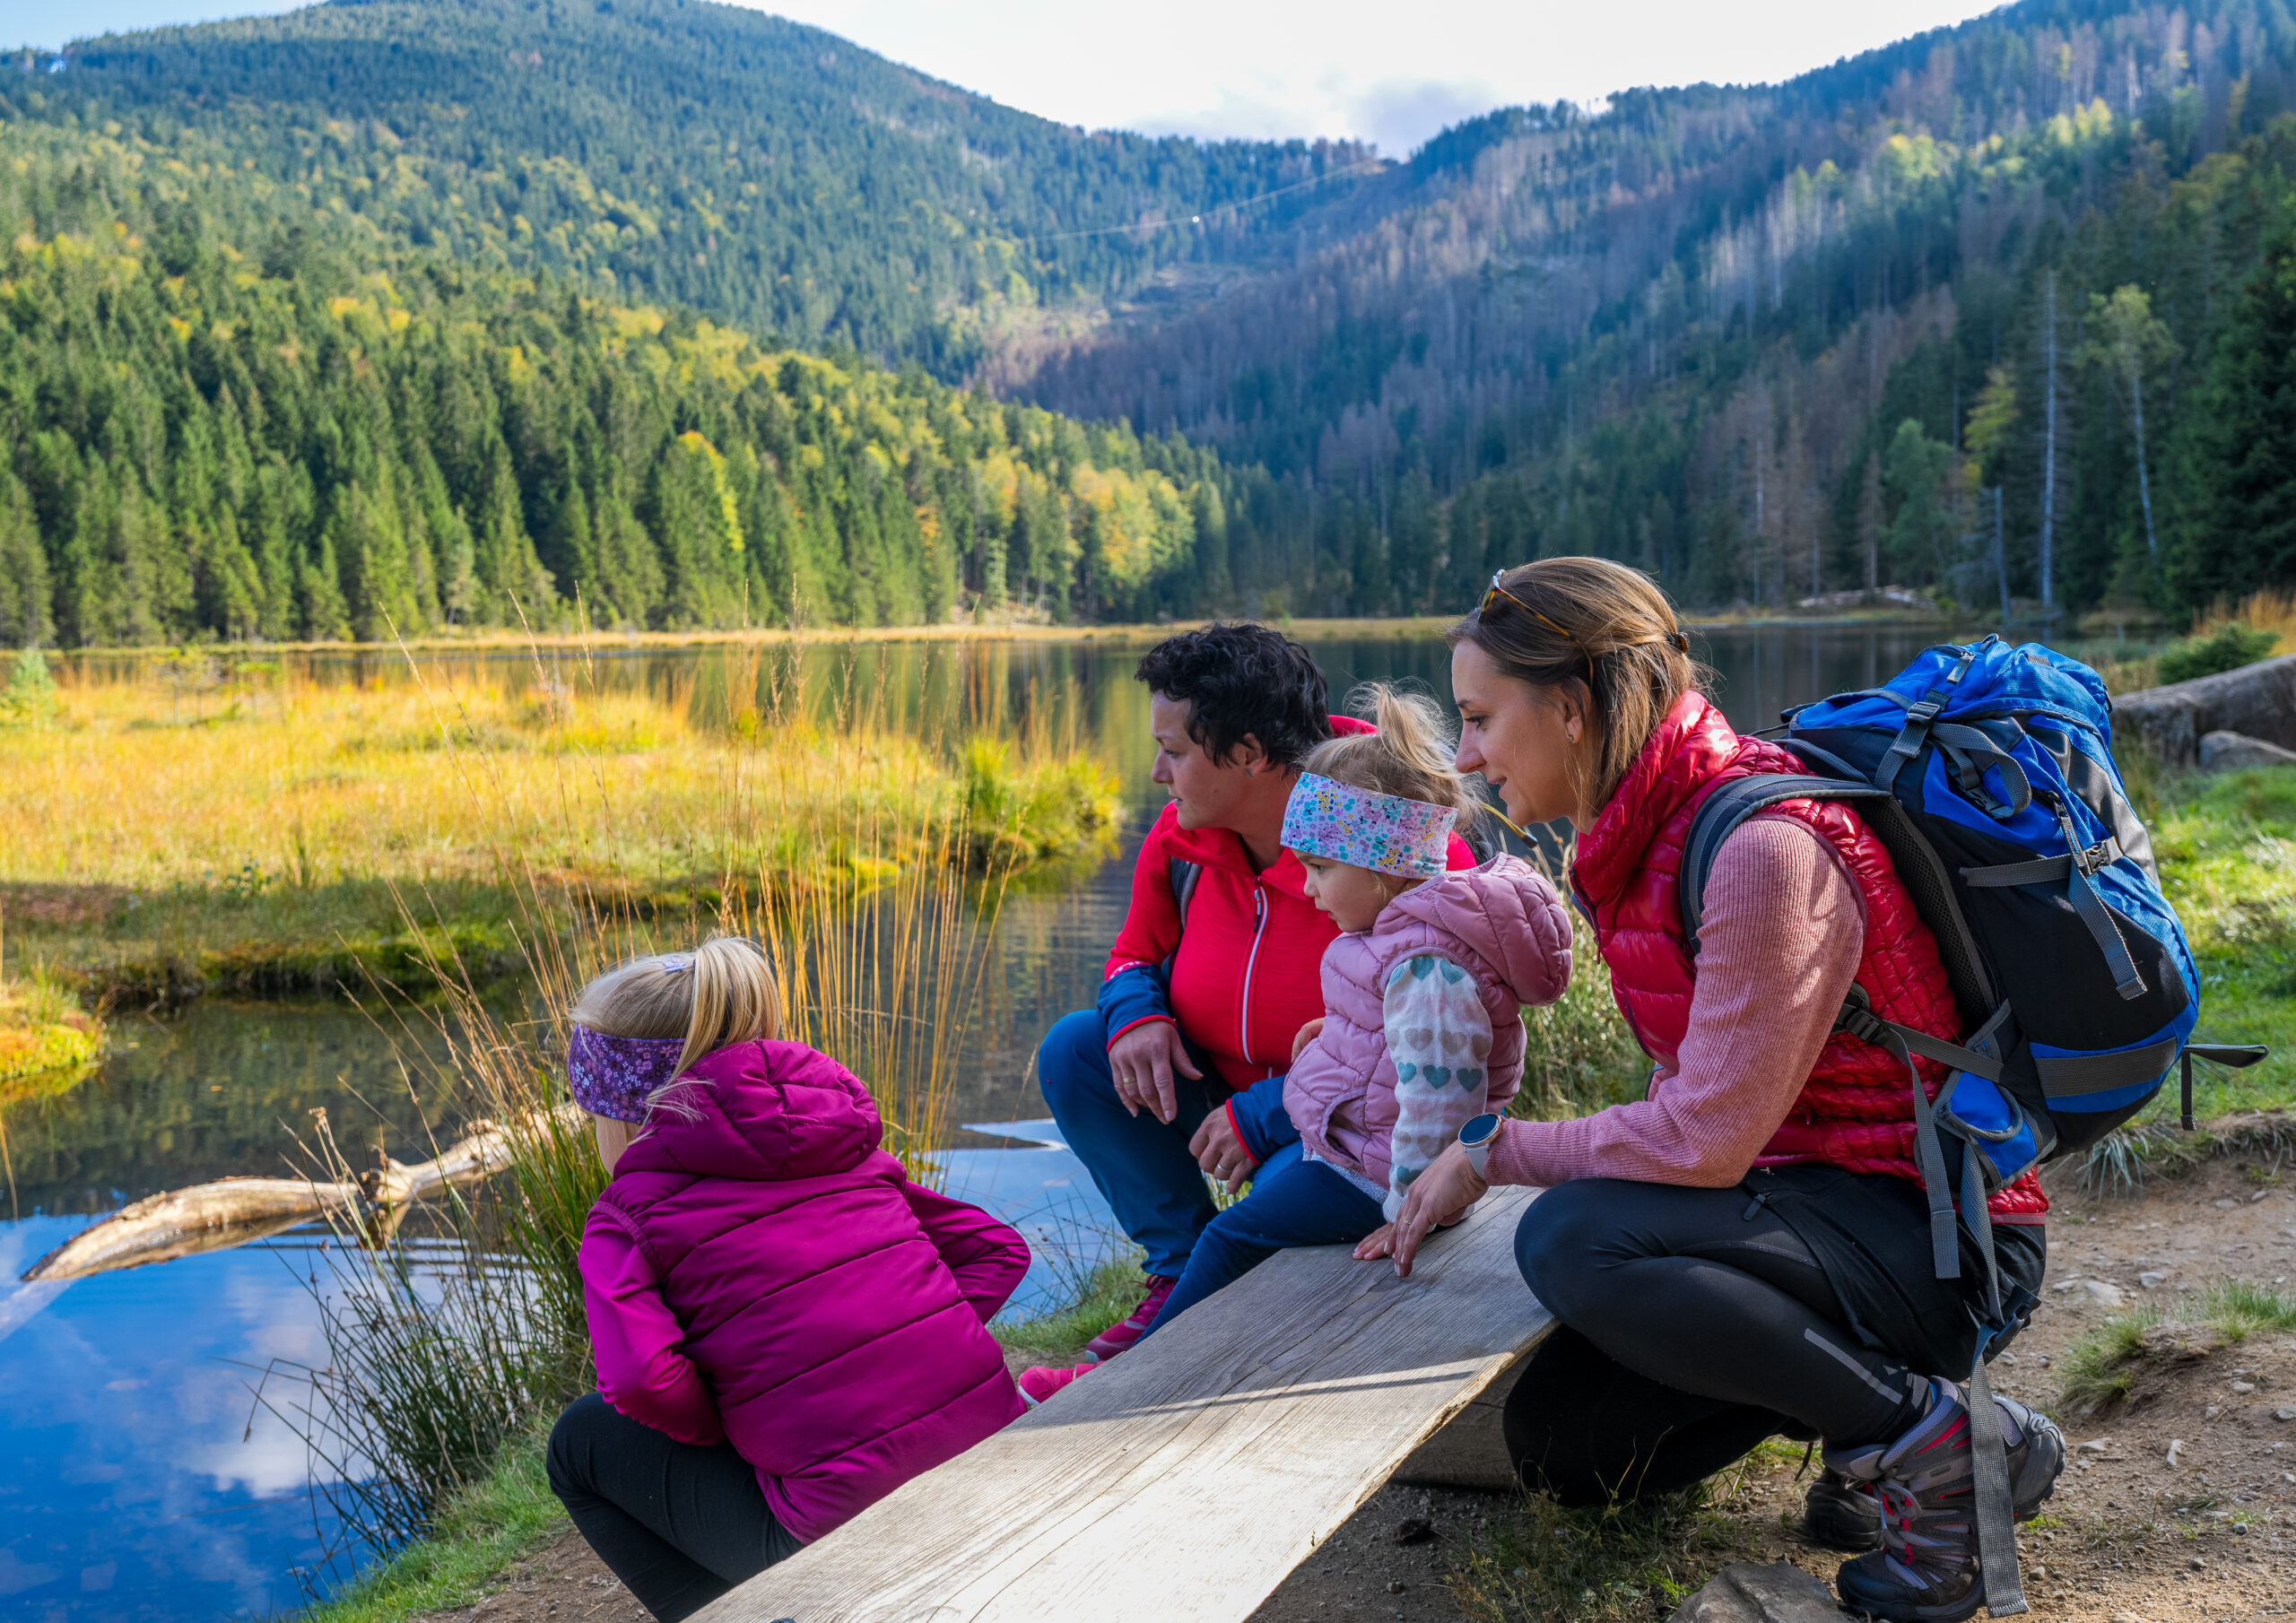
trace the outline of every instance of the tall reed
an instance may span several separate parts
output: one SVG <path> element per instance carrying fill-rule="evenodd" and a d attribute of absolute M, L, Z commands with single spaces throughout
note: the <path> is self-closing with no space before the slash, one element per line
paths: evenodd
<path fill-rule="evenodd" d="M 430 1000 L 374 1000 L 377 1030 L 413 1064 L 439 1063 L 465 1114 L 505 1124 L 517 1150 L 510 1172 L 438 1208 L 419 1237 L 344 1229 L 315 1288 L 325 1305 L 330 1365 L 274 1403 L 309 1440 L 320 1488 L 352 1540 L 379 1551 L 414 1537 L 491 1459 L 506 1437 L 587 1386 L 592 1379 L 577 1257 L 588 1211 L 605 1181 L 587 1128 L 564 1115 L 567 1011 L 588 977 L 622 958 L 720 932 L 750 935 L 764 947 L 783 984 L 787 1036 L 831 1053 L 869 1084 L 886 1124 L 888 1145 L 920 1181 L 938 1181 L 931 1153 L 944 1139 L 962 1044 L 984 989 L 993 930 L 1015 872 L 1038 856 L 1046 810 L 1032 794 L 1109 794 L 1096 768 L 1077 769 L 1057 738 L 918 739 L 904 746 L 951 762 L 964 792 L 918 804 L 892 796 L 844 795 L 831 816 L 805 777 L 758 759 L 778 740 L 810 726 L 803 691 L 786 691 L 753 666 L 736 670 L 727 697 L 729 730 L 758 743 L 725 755 L 713 820 L 748 837 L 724 848 L 714 881 L 670 910 L 541 861 L 520 841 L 493 848 L 532 988 L 524 1007 L 506 1014 L 442 932 L 425 934 Z M 621 811 L 578 750 L 561 758 L 567 816 L 609 826 Z M 828 724 L 859 736 L 885 726 L 890 696 L 881 689 L 845 699 Z M 448 752 L 465 793 L 482 803 L 499 790 L 490 757 Z M 788 862 L 789 829 L 834 848 L 834 862 Z M 399 898 L 410 927 L 422 923 L 423 893 L 408 886 Z"/>

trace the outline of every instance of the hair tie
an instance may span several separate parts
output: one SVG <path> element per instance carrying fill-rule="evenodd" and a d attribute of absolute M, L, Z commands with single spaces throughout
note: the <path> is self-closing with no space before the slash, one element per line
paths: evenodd
<path fill-rule="evenodd" d="M 691 954 L 674 953 L 661 956 L 657 961 L 661 971 L 666 975 L 676 975 L 691 970 L 695 960 Z"/>
<path fill-rule="evenodd" d="M 1666 642 L 1679 652 L 1688 655 L 1690 650 L 1690 642 L 1686 632 L 1677 629 L 1665 638 Z"/>
<path fill-rule="evenodd" d="M 1457 817 L 1455 809 L 1349 785 L 1314 773 L 1302 773 L 1290 794 L 1282 827 L 1281 844 L 1293 851 L 1362 868 L 1418 879 L 1436 877 L 1447 871 L 1449 838 Z"/>

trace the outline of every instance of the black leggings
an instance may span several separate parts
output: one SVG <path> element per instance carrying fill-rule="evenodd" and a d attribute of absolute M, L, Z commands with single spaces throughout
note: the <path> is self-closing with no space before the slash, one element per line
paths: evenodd
<path fill-rule="evenodd" d="M 1709 1476 L 1772 1434 L 1847 1445 L 1894 1436 L 1926 1407 L 1926 1383 L 1907 1366 L 1860 1345 L 1817 1257 L 1790 1226 L 1744 1188 L 1700 1189 L 1604 1179 L 1564 1184 L 1544 1193 L 1526 1215 L 1517 1234 L 1517 1261 L 1528 1285 L 1560 1322 L 1510 1393 L 1504 1415 L 1507 1443 L 1527 1483 L 1573 1505 L 1672 1491 Z"/>
<path fill-rule="evenodd" d="M 676 1623 L 761 1570 L 797 1551 L 802 1542 L 776 1520 L 763 1497 L 753 1468 L 728 1444 L 707 1448 L 681 1443 L 618 1412 L 594 1393 L 570 1404 L 552 1429 L 547 1460 L 550 1485 L 592 1549 L 660 1623 Z"/>

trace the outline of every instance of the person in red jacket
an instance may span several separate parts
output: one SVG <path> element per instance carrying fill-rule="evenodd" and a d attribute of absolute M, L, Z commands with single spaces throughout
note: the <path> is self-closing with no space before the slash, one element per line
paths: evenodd
<path fill-rule="evenodd" d="M 2047 1200 L 2030 1171 L 1992 1194 L 1990 1236 L 1961 1224 L 1958 1277 L 1939 1277 L 1915 1141 L 1914 1082 L 1934 1101 L 1944 1070 L 1893 1057 L 1840 1019 L 1847 1002 L 1926 1037 L 1960 1040 L 1960 1019 L 1936 943 L 1883 844 L 1852 804 L 1787 799 L 1739 825 L 1715 846 L 1693 936 L 1676 881 L 1699 808 L 1722 785 L 1752 773 L 1805 769 L 1782 748 L 1738 734 L 1702 692 L 1672 605 L 1639 573 L 1601 559 L 1556 556 L 1503 572 L 1451 634 L 1461 771 L 1480 771 L 1519 823 L 1568 819 L 1578 833 L 1569 872 L 1624 1016 L 1656 1066 L 1646 1097 L 1553 1123 L 1479 1117 L 1413 1182 L 1396 1223 L 1359 1245 L 1358 1257 L 1392 1255 L 1404 1273 L 1428 1228 L 1500 1184 L 1544 1187 L 1517 1229 L 1516 1256 L 1526 1284 L 1559 1323 L 1509 1394 L 1503 1434 L 1526 1481 L 1573 1503 L 1670 1492 L 1712 1474 L 1770 1435 L 1822 1443 L 1827 1470 L 1807 1497 L 1808 1530 L 1823 1543 L 1869 1551 L 1842 1565 L 1835 1583 L 1847 1610 L 1900 1623 L 1956 1623 L 1988 1603 L 2020 1611 L 1996 1561 L 1979 1559 L 1978 1427 L 1997 1420 L 2011 1517 L 2037 1515 L 2065 1465 L 2063 1436 L 2048 1417 L 1965 1381 L 2016 1333 L 2045 1277 Z M 1987 1287 L 1998 1261 L 1999 1311 Z"/>
<path fill-rule="evenodd" d="M 1265 626 L 1224 622 L 1170 638 L 1147 652 L 1135 674 L 1150 689 L 1154 780 L 1172 797 L 1144 838 L 1135 868 L 1130 907 L 1109 959 L 1097 1007 L 1067 1014 L 1049 1030 L 1038 1053 L 1039 1083 L 1052 1114 L 1126 1231 L 1145 1251 L 1146 1291 L 1135 1311 L 1087 1344 L 1091 1359 L 1115 1357 L 1146 1332 L 1214 1212 L 1205 1174 L 1239 1185 L 1268 1154 L 1298 1138 L 1283 1108 L 1282 1081 L 1302 1028 L 1323 1013 L 1319 965 L 1336 927 L 1305 898 L 1300 864 L 1280 846 L 1282 820 L 1300 759 L 1335 732 L 1370 732 L 1365 722 L 1329 714 L 1326 680 L 1305 648 Z M 1449 866 L 1474 866 L 1474 852 L 1454 837 Z"/>

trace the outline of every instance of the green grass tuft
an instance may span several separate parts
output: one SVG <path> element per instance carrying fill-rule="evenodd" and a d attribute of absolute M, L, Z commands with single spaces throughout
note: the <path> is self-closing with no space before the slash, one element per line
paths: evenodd
<path fill-rule="evenodd" d="M 1067 1304 L 1042 1315 L 999 1323 L 991 1327 L 1006 1352 L 1009 1364 L 1071 1366 L 1081 1360 L 1085 1344 L 1093 1335 L 1132 1313 L 1144 1291 L 1137 1252 L 1129 1256 L 1105 1262 L 1074 1280 Z"/>
<path fill-rule="evenodd" d="M 2136 1367 L 2145 1352 L 2144 1332 L 2161 1321 L 2162 1314 L 2149 1302 L 2112 1318 L 2083 1336 L 2068 1350 L 2062 1362 L 2062 1402 L 2068 1411 L 2087 1416 L 2126 1398 L 2132 1389 Z"/>
<path fill-rule="evenodd" d="M 2236 1343 L 2259 1331 L 2296 1330 L 2296 1293 L 2269 1284 L 2227 1279 L 2209 1287 L 2199 1305 L 2203 1320 L 2221 1332 L 2228 1343 Z"/>
<path fill-rule="evenodd" d="M 544 1464 L 547 1429 L 540 1428 L 516 1436 L 501 1449 L 490 1471 L 443 1506 L 430 1537 L 410 1544 L 307 1613 L 309 1623 L 395 1623 L 429 1612 L 474 1604 L 511 1566 L 549 1544 L 570 1523 L 547 1483 Z"/>

